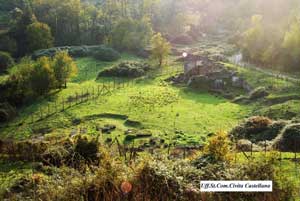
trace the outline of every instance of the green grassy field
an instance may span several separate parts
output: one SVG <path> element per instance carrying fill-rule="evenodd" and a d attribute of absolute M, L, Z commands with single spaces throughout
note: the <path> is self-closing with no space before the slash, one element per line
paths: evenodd
<path fill-rule="evenodd" d="M 24 122 L 31 122 L 31 114 L 39 115 L 40 110 L 46 111 L 48 105 L 71 95 L 75 93 L 90 90 L 98 84 L 105 83 L 112 83 L 113 78 L 102 78 L 99 80 L 95 80 L 99 71 L 125 60 L 132 60 L 136 61 L 141 59 L 125 54 L 120 61 L 110 63 L 108 62 L 99 62 L 91 58 L 82 58 L 77 60 L 79 71 L 78 75 L 68 84 L 68 88 L 55 93 L 51 96 L 40 100 L 29 106 L 23 108 L 18 118 L 10 124 L 23 123 L 17 127 L 2 128 L 1 133 L 2 137 L 13 137 L 21 139 L 34 136 L 40 136 L 41 131 L 47 135 L 44 136 L 64 136 L 85 129 L 84 134 L 97 135 L 96 127 L 102 126 L 106 124 L 113 124 L 118 127 L 111 135 L 103 135 L 103 139 L 118 137 L 124 141 L 124 132 L 128 129 L 136 129 L 140 132 L 151 132 L 154 137 L 158 137 L 168 141 L 175 141 L 180 144 L 196 144 L 205 142 L 206 136 L 210 133 L 222 130 L 228 131 L 251 112 L 251 106 L 244 106 L 232 103 L 225 99 L 211 94 L 193 91 L 183 87 L 174 87 L 163 81 L 170 76 L 175 69 L 181 69 L 182 64 L 171 62 L 165 67 L 163 75 L 155 71 L 144 77 L 135 80 L 124 88 L 115 90 L 112 94 L 102 96 L 95 100 L 91 100 L 49 117 L 41 121 L 30 124 Z M 116 118 L 114 115 L 107 115 L 100 118 L 96 116 L 106 113 L 128 116 L 128 119 L 139 123 L 139 126 L 127 124 L 125 119 Z M 74 119 L 80 119 L 81 123 L 77 126 L 72 123 Z"/>

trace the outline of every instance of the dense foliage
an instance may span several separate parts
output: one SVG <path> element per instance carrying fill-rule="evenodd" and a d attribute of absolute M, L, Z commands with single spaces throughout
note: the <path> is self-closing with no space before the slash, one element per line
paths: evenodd
<path fill-rule="evenodd" d="M 158 63 L 159 67 L 161 67 L 164 63 L 166 59 L 170 53 L 171 47 L 169 43 L 162 37 L 160 33 L 158 33 L 154 35 L 151 40 L 151 59 Z"/>
<path fill-rule="evenodd" d="M 122 62 L 122 63 L 100 72 L 98 76 L 98 78 L 105 76 L 112 77 L 122 77 L 133 78 L 142 76 L 146 74 L 146 72 L 150 70 L 150 65 L 146 63 L 132 62 Z"/>
<path fill-rule="evenodd" d="M 2 83 L 1 87 L 3 92 L 3 96 L 1 96 L 1 102 L 7 101 L 14 105 L 19 105 L 26 101 L 38 96 L 46 94 L 52 89 L 60 88 L 64 85 L 66 88 L 66 83 L 69 78 L 76 74 L 77 68 L 71 57 L 65 52 L 58 52 L 53 58 L 43 57 L 40 58 L 36 61 L 34 61 L 29 58 L 24 58 L 17 64 L 9 70 L 9 77 L 6 82 Z"/>
<path fill-rule="evenodd" d="M 11 57 L 9 53 L 3 52 L 0 51 L 0 74 L 6 72 L 8 68 L 9 67 L 13 65 L 14 61 L 12 57 Z"/>

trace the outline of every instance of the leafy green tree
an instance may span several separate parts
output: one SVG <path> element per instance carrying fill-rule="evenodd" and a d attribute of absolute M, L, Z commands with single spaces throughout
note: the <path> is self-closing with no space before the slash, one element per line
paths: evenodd
<path fill-rule="evenodd" d="M 124 19 L 119 22 L 115 27 L 113 30 L 112 35 L 112 45 L 117 49 L 125 50 L 138 51 L 144 48 L 149 44 L 152 34 L 152 27 L 150 22 L 148 18 L 143 18 L 142 20 Z"/>
<path fill-rule="evenodd" d="M 57 82 L 57 86 L 60 88 L 64 85 L 65 89 L 67 86 L 67 80 L 76 75 L 77 73 L 77 67 L 75 63 L 72 58 L 72 57 L 69 56 L 67 52 L 63 51 L 61 52 L 59 52 L 54 56 L 53 61 L 53 65 L 54 75 Z"/>
<path fill-rule="evenodd" d="M 42 22 L 48 24 L 51 28 L 52 34 L 55 39 L 55 44 L 60 46 L 65 45 L 78 45 L 80 42 L 80 26 L 81 20 L 80 20 L 82 9 L 82 5 L 80 1 L 81 0 L 34 0 L 33 7 L 34 12 L 41 23 Z"/>
<path fill-rule="evenodd" d="M 55 79 L 53 70 L 52 66 L 52 62 L 50 58 L 46 57 L 41 57 L 34 63 L 32 73 L 30 77 L 31 87 L 34 92 L 38 95 L 42 95 L 48 93 L 55 85 Z"/>
<path fill-rule="evenodd" d="M 18 18 L 17 21 L 15 25 L 9 30 L 9 35 L 16 40 L 17 48 L 16 56 L 19 57 L 26 55 L 29 52 L 28 49 L 29 44 L 28 43 L 26 31 L 27 30 L 27 26 L 36 22 L 37 22 L 37 20 L 35 16 L 31 10 L 30 9 L 23 11 L 23 12 L 21 16 L 19 20 Z"/>
<path fill-rule="evenodd" d="M 259 62 L 262 57 L 263 52 L 264 48 L 264 32 L 262 24 L 262 16 L 260 15 L 253 15 L 251 21 L 252 21 L 252 25 L 243 35 L 243 39 L 242 46 L 243 56 L 248 59 L 259 63 Z"/>
<path fill-rule="evenodd" d="M 159 64 L 159 67 L 161 67 L 164 61 L 165 61 L 169 54 L 171 49 L 171 46 L 167 40 L 162 37 L 161 33 L 158 33 L 154 35 L 151 40 L 151 59 L 155 61 Z"/>
<path fill-rule="evenodd" d="M 9 53 L 3 52 L 0 51 L 0 74 L 7 71 L 8 67 L 12 66 L 14 64 L 14 60 L 12 58 Z"/>
<path fill-rule="evenodd" d="M 16 53 L 17 49 L 17 44 L 15 39 L 9 36 L 9 34 L 5 33 L 0 35 L 0 51 L 3 51 L 8 52 L 12 55 L 14 55 Z"/>
<path fill-rule="evenodd" d="M 51 31 L 48 25 L 43 23 L 37 22 L 34 23 L 27 26 L 27 28 L 26 33 L 28 45 L 28 50 L 29 52 L 33 52 L 36 50 L 49 48 L 53 46 L 53 38 L 51 34 Z"/>
<path fill-rule="evenodd" d="M 30 79 L 33 73 L 34 66 L 33 68 L 34 62 L 28 57 L 23 57 L 19 63 L 10 69 L 9 70 L 9 79 L 10 85 L 12 85 L 11 89 L 11 93 L 16 97 L 17 97 L 23 101 L 23 99 L 27 99 L 29 97 L 33 97 L 34 93 L 32 89 Z"/>
<path fill-rule="evenodd" d="M 288 67 L 289 68 L 298 68 L 297 70 L 300 70 L 299 67 L 300 63 L 300 23 L 298 20 L 294 20 L 291 24 L 289 29 L 285 34 L 282 46 L 284 47 L 286 59 L 285 57 L 284 61 L 284 65 Z"/>

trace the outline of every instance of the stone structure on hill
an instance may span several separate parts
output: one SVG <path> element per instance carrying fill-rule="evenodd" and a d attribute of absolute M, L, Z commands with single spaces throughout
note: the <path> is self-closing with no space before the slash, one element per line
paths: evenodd
<path fill-rule="evenodd" d="M 190 87 L 198 89 L 203 89 L 211 91 L 231 91 L 231 89 L 245 90 L 246 92 L 250 92 L 252 89 L 250 85 L 241 77 L 239 76 L 237 72 L 228 69 L 222 64 L 218 61 L 213 60 L 207 55 L 195 55 L 189 54 L 184 60 L 184 73 L 176 77 L 169 78 L 169 80 L 175 83 L 187 83 Z"/>

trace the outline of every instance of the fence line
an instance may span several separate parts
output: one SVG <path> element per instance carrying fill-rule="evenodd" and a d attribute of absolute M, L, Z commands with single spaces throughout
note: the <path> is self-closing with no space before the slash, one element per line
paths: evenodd
<path fill-rule="evenodd" d="M 60 100 L 57 100 L 52 103 L 48 103 L 44 108 L 40 107 L 37 111 L 29 115 L 28 114 L 29 118 L 24 120 L 24 121 L 14 124 L 9 124 L 9 123 L 4 126 L 0 127 L 0 128 L 11 127 L 16 127 L 22 124 L 32 124 L 39 121 L 43 120 L 51 116 L 59 113 L 76 106 L 86 102 L 98 99 L 100 97 L 102 97 L 112 93 L 113 91 L 127 87 L 130 85 L 133 85 L 133 80 L 128 82 L 117 82 L 115 79 L 114 81 L 106 84 L 107 83 L 98 84 L 94 86 L 90 89 L 83 89 L 82 88 L 80 92 L 77 91 L 70 95 L 69 96 L 60 98 Z"/>

